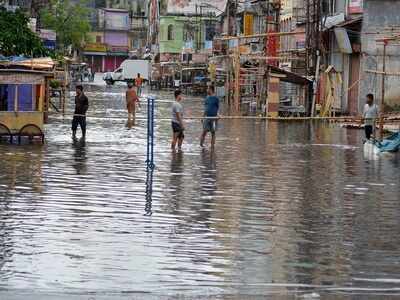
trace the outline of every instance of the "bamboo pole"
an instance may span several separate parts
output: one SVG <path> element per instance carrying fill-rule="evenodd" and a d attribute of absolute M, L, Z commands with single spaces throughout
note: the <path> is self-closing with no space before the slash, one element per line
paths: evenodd
<path fill-rule="evenodd" d="M 264 33 L 249 35 L 235 36 L 227 37 L 215 38 L 215 40 L 220 40 L 225 41 L 234 40 L 239 39 L 237 40 L 243 39 L 260 38 L 264 37 L 281 36 L 297 35 L 301 34 L 305 34 L 305 31 L 301 31 L 299 32 L 274 32 Z"/>
<path fill-rule="evenodd" d="M 254 116 L 242 116 L 238 115 L 234 116 L 226 116 L 222 115 L 217 117 L 191 116 L 184 117 L 184 120 L 202 120 L 207 119 L 230 120 L 260 120 L 283 121 L 326 121 L 349 122 L 356 122 L 361 123 L 362 118 L 358 117 L 350 116 L 326 117 L 276 117 Z M 93 115 L 67 114 L 61 117 L 60 115 L 56 114 L 51 114 L 54 115 L 60 116 L 59 118 L 78 116 L 84 116 L 88 118 L 102 120 L 127 120 L 127 117 L 100 117 Z M 393 117 L 387 116 L 383 118 L 383 123 L 396 123 L 400 122 L 400 117 Z M 169 121 L 172 119 L 168 117 L 163 117 L 155 119 L 158 121 Z M 147 120 L 147 117 L 136 117 L 135 120 Z"/>
<path fill-rule="evenodd" d="M 239 112 L 240 110 L 240 58 L 239 47 L 237 47 L 235 53 L 234 65 L 235 71 L 235 85 L 234 104 L 236 112 Z"/>
<path fill-rule="evenodd" d="M 380 114 L 379 118 L 380 122 L 379 131 L 379 137 L 382 142 L 383 138 L 383 112 L 384 108 L 385 88 L 385 83 L 386 63 L 386 50 L 387 42 L 384 43 L 383 52 L 383 57 L 382 76 L 382 92 L 380 110 Z"/>
<path fill-rule="evenodd" d="M 400 73 L 398 72 L 387 72 L 372 70 L 365 70 L 366 73 L 370 73 L 375 74 L 389 76 L 400 76 Z"/>

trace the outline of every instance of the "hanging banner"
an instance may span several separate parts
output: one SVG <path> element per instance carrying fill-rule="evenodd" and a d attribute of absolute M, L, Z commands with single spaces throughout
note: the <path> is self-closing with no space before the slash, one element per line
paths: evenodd
<path fill-rule="evenodd" d="M 349 10 L 348 10 L 350 14 L 358 14 L 363 13 L 363 0 L 350 0 L 349 5 Z"/>
<path fill-rule="evenodd" d="M 253 33 L 253 21 L 254 23 L 253 15 L 248 13 L 245 13 L 244 16 L 244 35 L 252 35 Z"/>
<path fill-rule="evenodd" d="M 279 39 L 278 36 L 268 36 L 266 40 L 266 53 L 268 57 L 274 57 L 278 56 L 279 43 Z M 278 66 L 279 61 L 277 60 L 268 60 L 267 62 L 269 65 Z M 271 30 L 269 30 L 269 33 L 273 33 L 277 31 Z"/>

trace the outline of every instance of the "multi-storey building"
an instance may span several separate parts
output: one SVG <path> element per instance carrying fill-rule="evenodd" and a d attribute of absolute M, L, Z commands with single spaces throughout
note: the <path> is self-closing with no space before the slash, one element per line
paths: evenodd
<path fill-rule="evenodd" d="M 122 62 L 129 57 L 140 57 L 144 51 L 147 40 L 147 8 L 144 0 L 130 1 L 112 1 L 108 0 L 105 4 L 108 8 L 97 8 L 97 18 L 96 23 L 91 34 L 91 42 L 86 44 L 84 51 L 85 58 L 94 71 L 99 72 L 105 72 L 112 71 L 119 67 Z"/>
<path fill-rule="evenodd" d="M 152 50 L 156 55 L 160 62 L 182 61 L 190 63 L 191 62 L 206 63 L 208 55 L 212 54 L 213 40 L 217 30 L 217 15 L 222 13 L 227 0 L 216 3 L 206 0 L 204 1 L 193 1 L 187 2 L 166 1 L 162 3 L 155 1 L 149 1 L 149 40 Z"/>

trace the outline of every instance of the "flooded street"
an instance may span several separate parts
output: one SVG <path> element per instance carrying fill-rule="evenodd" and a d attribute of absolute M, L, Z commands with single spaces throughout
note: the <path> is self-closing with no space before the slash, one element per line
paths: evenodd
<path fill-rule="evenodd" d="M 124 87 L 89 86 L 85 89 L 90 102 L 89 115 L 100 117 L 88 120 L 87 142 L 71 140 L 70 119 L 52 115 L 47 126 L 46 145 L 0 145 L 0 299 L 69 299 L 72 295 L 83 299 L 233 299 L 295 299 L 299 297 L 329 299 L 395 299 L 400 296 L 400 157 L 389 157 L 374 161 L 364 159 L 361 144 L 364 132 L 322 123 L 281 123 L 252 120 L 224 120 L 220 122 L 215 151 L 200 149 L 199 142 L 201 123 L 197 120 L 187 121 L 183 153 L 170 153 L 171 126 L 168 120 L 156 121 L 155 171 L 151 198 L 146 196 L 146 105 L 142 105 L 137 126 L 130 129 L 126 126 Z M 172 93 L 162 92 L 157 95 L 156 118 L 169 118 Z M 200 116 L 202 108 L 202 98 L 185 98 L 185 117 Z M 72 100 L 67 109 L 72 112 Z"/>

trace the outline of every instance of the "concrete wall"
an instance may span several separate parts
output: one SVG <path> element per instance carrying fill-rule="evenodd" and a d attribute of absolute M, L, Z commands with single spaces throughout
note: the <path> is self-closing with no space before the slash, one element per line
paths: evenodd
<path fill-rule="evenodd" d="M 206 32 L 206 23 L 214 20 L 206 17 L 196 19 L 195 17 L 179 16 L 161 16 L 160 19 L 159 45 L 160 53 L 167 53 L 178 54 L 182 53 L 184 46 L 189 44 L 184 40 L 184 30 L 185 23 L 190 23 L 196 29 L 193 33 L 193 37 L 194 39 L 191 44 L 194 51 L 197 47 L 198 38 L 200 43 L 200 47 L 205 48 L 209 48 L 213 45 L 211 43 L 206 41 Z M 173 39 L 168 41 L 168 27 L 173 25 Z M 217 24 L 215 21 L 215 25 L 217 28 Z"/>
<path fill-rule="evenodd" d="M 383 55 L 383 48 L 382 44 L 377 44 L 376 39 L 390 36 L 390 34 L 383 35 L 375 34 L 370 34 L 400 25 L 400 1 L 386 0 L 364 0 L 364 17 L 363 22 L 362 45 L 363 58 L 362 61 L 362 75 L 365 79 L 361 81 L 360 90 L 360 99 L 359 108 L 360 110 L 364 103 L 363 99 L 367 93 L 373 93 L 378 101 L 380 103 L 382 86 L 381 83 L 382 76 L 364 72 L 367 70 L 382 70 Z M 400 90 L 399 77 L 387 77 L 385 86 L 386 90 L 385 102 L 390 105 L 400 104 Z M 387 50 L 387 72 L 400 72 L 400 46 L 389 46 Z"/>
<path fill-rule="evenodd" d="M 167 16 L 161 16 L 160 19 L 160 26 L 159 41 L 160 53 L 175 53 L 177 54 L 182 52 L 183 44 L 183 26 L 184 22 L 183 17 Z M 173 39 L 168 41 L 168 27 L 173 25 Z"/>
<path fill-rule="evenodd" d="M 106 31 L 104 35 L 104 42 L 110 46 L 123 46 L 128 47 L 128 43 L 129 43 L 128 39 L 128 35 L 127 32 L 122 32 Z"/>

